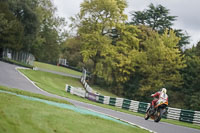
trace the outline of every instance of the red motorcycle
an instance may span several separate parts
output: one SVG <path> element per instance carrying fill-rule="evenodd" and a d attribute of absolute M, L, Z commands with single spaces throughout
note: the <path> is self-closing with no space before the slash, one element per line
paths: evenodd
<path fill-rule="evenodd" d="M 153 110 L 151 106 L 147 109 L 144 119 L 145 118 L 146 121 L 147 119 L 148 121 L 149 117 L 155 121 L 153 122 L 159 122 L 161 119 L 163 115 L 167 113 L 166 107 L 168 106 L 168 101 L 167 101 L 164 99 L 159 99 L 156 103 L 156 105 Z"/>

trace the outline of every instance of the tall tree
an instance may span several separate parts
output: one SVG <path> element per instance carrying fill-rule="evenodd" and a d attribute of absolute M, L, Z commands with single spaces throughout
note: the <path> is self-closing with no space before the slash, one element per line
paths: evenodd
<path fill-rule="evenodd" d="M 22 0 L 18 1 L 8 0 L 9 5 L 9 9 L 14 15 L 17 19 L 23 26 L 24 27 L 23 32 L 24 32 L 22 40 L 22 45 L 23 45 L 22 49 L 29 52 L 31 51 L 31 47 L 33 46 L 36 39 L 36 36 L 39 29 L 39 24 L 37 15 L 35 11 L 38 5 L 38 0 Z"/>
<path fill-rule="evenodd" d="M 7 1 L 1 1 L 0 4 L 0 48 L 10 48 L 16 50 L 20 50 L 23 46 L 22 41 L 24 33 L 24 28 L 22 24 L 20 22 L 13 14 L 13 12 L 9 10 L 9 5 Z"/>
<path fill-rule="evenodd" d="M 152 27 L 153 30 L 157 30 L 159 33 L 163 33 L 167 28 L 170 29 L 173 24 L 173 20 L 174 21 L 176 20 L 176 16 L 170 16 L 169 13 L 169 9 L 167 9 L 163 6 L 161 5 L 155 6 L 151 3 L 149 6 L 149 9 L 142 11 L 137 11 L 131 14 L 133 16 L 132 19 L 131 24 L 140 25 L 140 24 L 150 26 L 148 27 Z"/>
<path fill-rule="evenodd" d="M 172 29 L 173 23 L 176 20 L 177 16 L 172 16 L 168 14 L 170 14 L 169 9 L 161 5 L 155 6 L 151 3 L 148 8 L 148 9 L 141 11 L 136 11 L 130 14 L 133 16 L 131 21 L 130 24 L 139 25 L 145 25 L 150 27 L 154 30 L 158 31 L 161 34 L 163 34 L 166 29 Z M 189 44 L 189 36 L 186 34 L 180 29 L 176 29 L 175 32 L 177 36 L 181 38 L 181 39 L 179 42 L 179 46 L 180 48 L 186 45 L 187 44 Z"/>
<path fill-rule="evenodd" d="M 110 31 L 118 26 L 127 19 L 127 17 L 123 12 L 126 6 L 126 1 L 124 0 L 85 0 L 81 5 L 81 9 L 79 14 L 77 16 L 80 22 L 76 25 L 78 29 L 78 34 L 80 35 L 82 43 L 81 52 L 83 56 L 84 61 L 86 61 L 90 59 L 92 60 L 94 64 L 93 69 L 94 78 L 95 80 L 97 75 L 100 75 L 99 68 L 101 65 L 99 64 L 100 60 L 102 60 L 104 54 L 107 54 L 108 50 L 114 49 L 112 43 L 111 45 L 112 39 L 109 35 L 111 33 Z M 77 19 L 74 20 L 77 22 Z"/>
<path fill-rule="evenodd" d="M 196 48 L 195 52 L 196 56 L 200 57 L 200 41 L 199 41 L 196 46 Z"/>
<path fill-rule="evenodd" d="M 184 80 L 184 84 L 182 90 L 184 94 L 183 95 L 185 96 L 184 103 L 185 108 L 190 109 L 196 110 L 200 110 L 200 98 L 200 92 L 199 88 L 200 84 L 200 74 L 199 76 L 200 70 L 200 42 L 195 46 L 197 47 L 193 47 L 190 49 L 186 49 L 188 50 L 184 51 L 187 67 L 182 70 L 181 72 Z"/>
<path fill-rule="evenodd" d="M 67 63 L 68 62 L 70 66 L 77 67 L 81 69 L 82 69 L 83 65 L 82 61 L 82 57 L 80 53 L 81 48 L 81 44 L 80 39 L 79 37 L 71 37 L 67 39 L 65 43 L 62 44 L 62 54 L 63 58 L 67 59 Z"/>
<path fill-rule="evenodd" d="M 62 34 L 66 31 L 62 30 L 63 27 L 66 23 L 64 19 L 56 16 L 55 14 L 56 10 L 51 0 L 42 0 L 40 1 L 39 1 L 36 11 L 40 27 L 39 28 L 39 32 L 37 33 L 37 37 L 33 46 L 32 49 L 33 54 L 35 55 L 37 60 L 56 64 L 61 53 L 61 43 L 65 41 L 66 34 Z"/>
<path fill-rule="evenodd" d="M 178 45 L 181 49 L 182 48 L 188 44 L 189 44 L 190 35 L 189 37 L 186 31 L 184 32 L 183 30 L 179 29 L 174 29 L 175 34 L 176 32 L 176 37 L 177 35 L 180 39 Z"/>
<path fill-rule="evenodd" d="M 184 62 L 182 56 L 180 52 L 177 48 L 177 46 L 179 39 L 172 30 L 168 34 L 167 30 L 163 35 L 159 36 L 160 35 L 155 35 L 154 38 L 156 39 L 151 38 L 146 41 L 145 42 L 145 46 L 147 57 L 147 63 L 142 66 L 140 71 L 145 74 L 148 77 L 141 81 L 143 85 L 147 84 L 147 86 L 143 88 L 143 87 L 140 89 L 148 89 L 148 86 L 151 86 L 153 88 L 158 88 L 164 86 L 169 88 L 174 87 L 178 87 L 181 85 L 181 81 L 182 79 L 180 74 L 179 71 L 180 70 L 185 67 Z"/>
<path fill-rule="evenodd" d="M 164 34 L 160 35 L 157 33 L 152 31 L 152 33 L 151 34 L 149 30 L 150 36 L 144 38 L 145 40 L 143 41 L 141 50 L 144 54 L 143 58 L 140 60 L 144 60 L 140 63 L 136 69 L 136 70 L 131 76 L 129 81 L 124 84 L 124 88 L 126 93 L 123 94 L 126 95 L 130 98 L 130 97 L 134 97 L 134 99 L 146 101 L 150 100 L 149 97 L 150 94 L 155 91 L 162 87 L 165 87 L 171 90 L 175 91 L 176 88 L 181 87 L 183 81 L 181 76 L 180 71 L 181 70 L 185 67 L 183 58 L 177 46 L 179 39 L 175 34 L 173 31 L 165 31 Z M 147 33 L 146 30 L 145 33 Z"/>

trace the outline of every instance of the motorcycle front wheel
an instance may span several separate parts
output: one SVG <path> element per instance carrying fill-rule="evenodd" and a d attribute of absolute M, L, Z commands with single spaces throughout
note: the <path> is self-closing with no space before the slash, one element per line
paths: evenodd
<path fill-rule="evenodd" d="M 144 117 L 145 120 L 148 120 L 150 116 L 149 113 L 150 108 L 149 108 L 146 113 Z"/>
<path fill-rule="evenodd" d="M 159 109 L 156 114 L 154 120 L 154 122 L 159 122 L 160 121 L 162 116 L 161 113 L 161 109 Z"/>

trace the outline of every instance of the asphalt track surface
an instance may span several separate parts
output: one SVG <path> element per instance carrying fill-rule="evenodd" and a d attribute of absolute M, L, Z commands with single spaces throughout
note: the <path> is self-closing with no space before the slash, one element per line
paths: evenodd
<path fill-rule="evenodd" d="M 52 94 L 46 92 L 35 86 L 33 82 L 32 82 L 24 76 L 19 72 L 17 71 L 16 67 L 18 67 L 18 66 L 10 64 L 3 62 L 0 61 L 0 85 L 6 86 L 8 87 L 15 88 L 32 92 L 48 96 L 66 100 L 78 107 L 84 108 L 108 115 L 122 120 L 133 124 L 147 129 L 154 132 L 161 133 L 200 133 L 200 130 L 175 125 L 162 122 L 156 123 L 151 120 L 144 120 L 144 118 L 128 114 L 97 106 L 81 102 L 67 98 L 62 97 Z"/>

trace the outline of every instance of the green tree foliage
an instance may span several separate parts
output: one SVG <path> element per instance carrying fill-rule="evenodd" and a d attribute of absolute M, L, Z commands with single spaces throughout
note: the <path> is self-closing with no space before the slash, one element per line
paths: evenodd
<path fill-rule="evenodd" d="M 46 25 L 43 30 L 40 34 L 40 39 L 42 40 L 39 44 L 35 45 L 34 51 L 35 50 L 34 54 L 37 60 L 40 61 L 46 62 L 48 63 L 52 63 L 56 64 L 60 55 L 60 46 L 57 41 L 58 39 L 58 32 L 57 34 L 56 30 L 48 28 Z"/>
<path fill-rule="evenodd" d="M 22 24 L 20 23 L 9 9 L 9 4 L 5 1 L 1 1 L 0 4 L 0 47 L 3 48 L 5 47 L 17 50 L 21 49 L 23 47 L 22 43 L 22 39 L 24 34 L 23 30 L 24 28 Z"/>
<path fill-rule="evenodd" d="M 110 47 L 109 47 L 105 49 L 106 53 L 102 54 L 101 59 L 97 64 L 98 75 L 101 75 L 106 81 L 108 83 L 112 86 L 113 90 L 111 90 L 117 94 L 122 94 L 122 87 L 123 89 L 122 83 L 126 82 L 134 71 L 137 66 L 142 60 L 141 60 L 143 57 L 143 53 L 138 50 L 139 46 L 139 40 L 136 36 L 136 34 L 137 30 L 139 32 L 137 28 L 133 26 L 128 25 L 124 25 L 116 28 L 118 32 L 119 36 L 117 40 L 115 40 L 117 44 L 113 45 L 111 41 Z"/>
<path fill-rule="evenodd" d="M 37 6 L 38 2 L 37 0 L 20 0 L 15 1 L 11 0 L 8 0 L 9 6 L 10 11 L 12 12 L 18 21 L 20 21 L 20 22 L 23 27 L 23 29 L 20 29 L 24 32 L 23 36 L 22 41 L 23 48 L 22 49 L 29 52 L 31 51 L 31 48 L 34 44 L 36 37 L 37 32 L 39 28 L 39 24 L 35 10 Z"/>
<path fill-rule="evenodd" d="M 200 57 L 200 41 L 199 41 L 196 46 L 195 54 L 199 57 Z"/>
<path fill-rule="evenodd" d="M 164 87 L 174 91 L 175 88 L 181 87 L 182 83 L 183 83 L 180 71 L 182 69 L 185 67 L 183 58 L 177 46 L 179 39 L 175 34 L 173 31 L 165 31 L 164 34 L 160 35 L 157 33 L 152 31 L 152 33 L 148 32 L 142 34 L 144 35 L 150 34 L 144 38 L 145 40 L 141 42 L 142 46 L 141 50 L 144 54 L 143 58 L 139 59 L 142 60 L 136 70 L 131 77 L 129 81 L 124 84 L 124 87 L 125 91 L 124 95 L 126 95 L 129 97 L 134 97 L 134 99 L 148 101 L 150 97 L 148 96 L 153 92 L 158 91 L 159 88 Z M 145 31 L 149 29 L 144 30 Z"/>
<path fill-rule="evenodd" d="M 110 78 L 106 77 L 103 73 L 103 67 L 104 57 L 109 54 L 111 59 L 114 54 L 110 54 L 110 52 L 115 52 L 114 47 L 112 44 L 112 38 L 109 36 L 113 33 L 111 31 L 117 27 L 120 27 L 122 24 L 127 18 L 127 17 L 123 12 L 126 6 L 126 1 L 122 0 L 85 0 L 81 5 L 81 10 L 79 14 L 78 15 L 79 23 L 76 25 L 78 29 L 78 34 L 80 35 L 82 44 L 81 47 L 81 54 L 82 52 L 84 62 L 89 61 L 87 60 L 92 60 L 94 65 L 93 68 L 94 80 L 97 75 L 101 76 L 109 81 L 111 80 Z M 111 71 L 112 67 L 106 70 Z M 112 63 L 112 61 L 110 58 L 109 62 Z"/>
<path fill-rule="evenodd" d="M 67 59 L 68 65 L 74 67 L 75 67 L 80 70 L 82 70 L 83 67 L 87 69 L 87 71 L 91 72 L 93 68 L 92 68 L 94 64 L 93 65 L 93 61 L 89 59 L 88 61 L 84 63 L 83 60 L 83 56 L 80 54 L 81 50 L 81 43 L 82 45 L 80 37 L 76 37 L 70 36 L 72 37 L 68 37 L 66 41 L 62 44 L 62 49 L 61 47 L 62 53 L 62 58 Z"/>
<path fill-rule="evenodd" d="M 51 0 L 42 0 L 40 1 L 39 1 L 36 11 L 40 27 L 39 26 L 39 31 L 37 34 L 37 38 L 36 38 L 34 46 L 32 47 L 32 51 L 35 56 L 37 60 L 45 62 L 52 63 L 56 64 L 61 53 L 61 45 L 65 40 L 66 35 L 64 30 L 62 30 L 66 23 L 64 19 L 59 17 L 55 16 L 55 13 L 56 9 L 52 3 Z"/>
<path fill-rule="evenodd" d="M 15 0 L 17 1 L 11 0 L 2 0 L 0 3 L 0 34 L 0 41 L 1 39 L 0 46 L 2 48 L 10 48 L 16 50 L 21 50 L 25 51 L 30 52 L 35 55 L 37 60 L 52 63 L 56 63 L 60 55 L 61 49 L 60 51 L 60 46 L 65 40 L 67 35 L 63 27 L 66 23 L 64 19 L 56 16 L 55 13 L 56 9 L 53 4 L 51 0 Z"/>
<path fill-rule="evenodd" d="M 176 37 L 177 35 L 180 39 L 178 45 L 181 49 L 182 48 L 188 44 L 189 44 L 190 35 L 189 37 L 186 31 L 185 33 L 183 30 L 179 29 L 175 29 L 174 32 L 176 33 Z"/>
<path fill-rule="evenodd" d="M 107 84 L 111 85 L 116 93 L 121 94 L 122 86 L 120 84 L 128 80 L 131 73 L 135 71 L 136 61 L 140 61 L 139 59 L 142 55 L 138 50 L 139 46 L 139 42 L 136 32 L 139 32 L 135 26 L 125 24 L 125 20 L 127 20 L 127 16 L 123 12 L 126 6 L 126 1 L 122 0 L 90 0 L 92 1 L 87 0 L 82 3 L 81 7 L 81 11 L 79 15 L 79 19 L 80 23 L 77 25 L 78 29 L 78 34 L 80 35 L 82 44 L 81 47 L 81 52 L 83 56 L 84 61 L 92 60 L 94 65 L 92 71 L 95 79 L 97 76 L 104 79 Z"/>
<path fill-rule="evenodd" d="M 167 31 L 162 35 L 155 35 L 154 38 L 151 38 L 146 41 L 145 42 L 145 46 L 147 58 L 147 62 L 141 67 L 140 71 L 146 75 L 146 78 L 141 81 L 142 85 L 141 90 L 145 91 L 151 88 L 152 90 L 152 88 L 156 90 L 159 88 L 164 86 L 168 88 L 173 87 L 178 87 L 181 85 L 181 81 L 182 79 L 180 74 L 179 71 L 180 70 L 185 67 L 184 62 L 178 49 L 177 46 L 179 39 L 174 33 L 173 31 L 167 32 Z"/>
<path fill-rule="evenodd" d="M 130 14 L 133 16 L 131 21 L 130 24 L 139 25 L 145 25 L 150 27 L 154 30 L 158 31 L 161 34 L 163 34 L 166 29 L 172 29 L 173 23 L 176 19 L 176 16 L 171 16 L 170 17 L 169 12 L 170 14 L 169 9 L 161 5 L 155 6 L 152 4 L 150 4 L 148 8 L 148 9 L 141 11 L 136 11 Z M 189 36 L 186 34 L 180 29 L 175 29 L 177 30 L 174 30 L 177 36 L 181 38 L 178 45 L 181 49 L 181 47 L 187 45 L 185 44 L 189 44 Z"/>
<path fill-rule="evenodd" d="M 64 44 L 63 42 L 62 48 L 63 58 L 67 59 L 68 64 L 71 66 L 77 66 L 78 68 L 82 68 L 83 66 L 82 59 L 82 57 L 80 53 L 81 48 L 80 50 L 81 45 L 80 38 L 76 37 L 70 37 L 72 38 L 68 38 Z"/>
<path fill-rule="evenodd" d="M 164 29 L 170 29 L 173 24 L 172 22 L 176 20 L 176 16 L 170 16 L 169 13 L 169 9 L 167 9 L 163 6 L 161 5 L 155 6 L 151 3 L 149 6 L 149 9 L 142 11 L 137 11 L 131 14 L 133 17 L 131 23 L 131 24 L 140 25 L 140 24 L 150 26 L 148 27 L 152 27 L 153 30 L 156 30 L 160 32 L 158 33 L 162 33 L 166 30 Z"/>
<path fill-rule="evenodd" d="M 190 48 L 192 49 L 188 49 L 184 52 L 185 54 L 185 56 L 187 67 L 183 69 L 182 73 L 184 81 L 183 91 L 185 98 L 184 100 L 185 104 L 184 103 L 185 108 L 189 109 L 200 110 L 200 101 L 199 97 L 200 91 L 199 87 L 200 85 L 200 74 L 199 76 L 200 70 L 200 42 L 199 42 L 196 47 Z"/>

